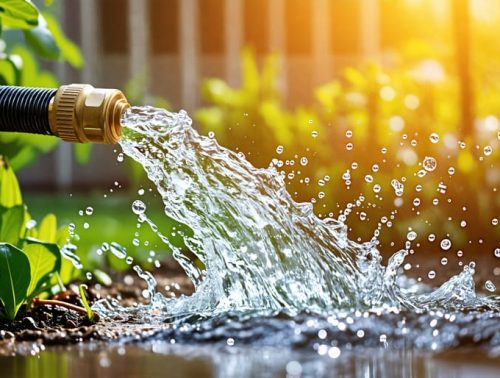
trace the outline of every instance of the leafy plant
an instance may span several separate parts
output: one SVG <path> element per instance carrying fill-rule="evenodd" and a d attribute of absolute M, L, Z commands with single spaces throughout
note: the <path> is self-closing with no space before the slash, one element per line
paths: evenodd
<path fill-rule="evenodd" d="M 0 300 L 3 305 L 3 314 L 10 320 L 14 319 L 21 305 L 25 303 L 29 304 L 33 298 L 54 291 L 58 291 L 62 289 L 61 277 L 65 271 L 73 271 L 67 266 L 72 263 L 63 257 L 60 246 L 64 243 L 67 236 L 67 231 L 65 227 L 57 229 L 57 221 L 54 215 L 50 214 L 45 217 L 37 228 L 23 203 L 17 180 L 11 168 L 5 159 L 1 157 L 0 162 Z M 66 274 L 66 282 L 72 278 L 71 274 Z"/>
<path fill-rule="evenodd" d="M 90 322 L 95 322 L 96 318 L 95 314 L 89 305 L 85 293 L 86 285 L 82 284 L 80 285 L 79 286 L 79 291 L 82 302 L 87 314 L 87 317 Z"/>
<path fill-rule="evenodd" d="M 41 11 L 32 3 L 26 0 L 0 0 L 0 85 L 34 86 L 39 87 L 58 87 L 58 81 L 54 75 L 47 71 L 40 69 L 37 60 L 42 59 L 66 61 L 75 68 L 80 68 L 83 64 L 83 58 L 79 48 L 64 35 L 57 21 L 49 12 Z M 34 135 L 14 133 L 1 133 L 0 138 L 0 149 L 3 155 L 7 156 L 14 170 L 18 170 L 33 162 L 38 154 L 49 152 L 59 143 L 57 138 L 40 135 Z"/>

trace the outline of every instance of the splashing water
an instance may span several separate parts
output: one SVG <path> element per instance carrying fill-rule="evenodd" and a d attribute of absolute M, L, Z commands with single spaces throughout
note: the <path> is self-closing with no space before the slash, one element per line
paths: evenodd
<path fill-rule="evenodd" d="M 282 310 L 292 315 L 306 311 L 325 316 L 339 310 L 368 309 L 383 306 L 415 311 L 435 309 L 451 310 L 484 307 L 496 310 L 500 309 L 498 297 L 483 297 L 476 295 L 473 275 L 475 266 L 469 265 L 434 291 L 397 274 L 409 251 L 401 250 L 391 257 L 386 267 L 382 266 L 376 239 L 362 245 L 348 239 L 346 226 L 337 219 L 319 219 L 313 212 L 312 204 L 295 202 L 285 188 L 284 179 L 274 168 L 260 169 L 253 167 L 244 157 L 218 145 L 215 139 L 201 136 L 191 127 L 191 120 L 185 112 L 175 113 L 150 107 L 131 107 L 123 116 L 123 137 L 120 143 L 124 153 L 141 164 L 161 195 L 167 215 L 189 226 L 193 234 L 184 236 L 185 245 L 206 265 L 202 271 L 163 235 L 146 215 L 145 206 L 141 201 L 134 203 L 134 210 L 140 221 L 149 224 L 173 252 L 174 256 L 197 288 L 191 297 L 167 298 L 156 292 L 154 278 L 147 272 L 137 271 L 148 284 L 150 304 L 123 309 L 116 301 L 101 301 L 94 305 L 95 310 L 110 316 L 117 313 L 138 313 L 145 318 L 153 314 L 165 320 L 199 315 L 214 318 L 218 315 L 231 312 L 269 314 Z"/>

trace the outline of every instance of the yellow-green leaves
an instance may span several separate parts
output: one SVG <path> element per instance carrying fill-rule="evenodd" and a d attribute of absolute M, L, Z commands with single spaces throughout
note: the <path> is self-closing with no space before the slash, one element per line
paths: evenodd
<path fill-rule="evenodd" d="M 31 2 L 24 0 L 0 0 L 0 17 L 3 27 L 21 29 L 30 29 L 38 25 L 38 15 L 39 13 L 37 9 Z"/>
<path fill-rule="evenodd" d="M 13 320 L 22 304 L 24 303 L 31 280 L 31 272 L 29 260 L 23 252 L 12 245 L 5 243 L 0 243 L 0 300 L 4 307 L 4 314 L 8 319 Z"/>
<path fill-rule="evenodd" d="M 7 207 L 5 208 L 12 207 L 18 205 L 22 205 L 22 198 L 18 182 L 16 177 L 12 169 L 5 159 L 0 154 L 0 206 Z"/>

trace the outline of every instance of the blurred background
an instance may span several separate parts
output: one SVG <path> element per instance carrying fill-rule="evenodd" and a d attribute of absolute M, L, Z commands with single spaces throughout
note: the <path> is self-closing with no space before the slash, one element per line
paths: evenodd
<path fill-rule="evenodd" d="M 497 41 L 500 26 L 500 3 L 496 0 L 204 0 L 75 0 L 67 1 L 35 1 L 56 41 L 57 51 L 31 41 L 19 30 L 3 30 L 3 60 L 15 55 L 25 62 L 20 78 L 2 71 L 4 83 L 44 86 L 75 82 L 122 89 L 133 104 L 150 104 L 174 110 L 187 109 L 201 133 L 213 132 L 220 144 L 243 153 L 258 167 L 274 166 L 285 175 L 288 189 L 298 201 L 312 201 L 319 217 L 346 216 L 353 240 L 368 241 L 380 231 L 380 249 L 388 255 L 405 246 L 409 230 L 418 233 L 412 245 L 411 275 L 440 282 L 472 260 L 478 262 L 483 282 L 488 278 L 498 285 L 500 276 L 500 197 L 497 192 L 500 181 L 500 45 Z M 136 198 L 139 187 L 150 188 L 138 167 L 129 162 L 121 164 L 115 159 L 118 147 L 57 144 L 54 138 L 1 136 L 0 146 L 16 170 L 27 202 L 35 216 L 51 211 L 67 222 L 91 223 L 90 229 L 81 229 L 82 251 L 91 251 L 103 241 L 117 240 L 140 255 L 142 247 L 132 246 L 135 223 L 133 213 L 128 221 L 115 219 L 118 206 Z M 173 221 L 163 221 L 161 206 L 152 206 L 153 216 L 168 227 L 177 227 Z M 77 212 L 88 205 L 98 209 L 89 221 Z M 434 268 L 436 276 L 427 273 Z"/>

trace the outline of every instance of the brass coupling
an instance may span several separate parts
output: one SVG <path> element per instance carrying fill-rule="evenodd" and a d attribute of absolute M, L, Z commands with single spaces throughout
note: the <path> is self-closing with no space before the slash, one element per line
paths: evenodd
<path fill-rule="evenodd" d="M 85 84 L 71 84 L 60 86 L 49 105 L 49 123 L 52 133 L 65 141 L 80 143 L 96 143 L 113 144 L 119 141 L 121 134 L 121 116 L 123 112 L 129 105 L 123 93 L 116 89 L 101 89 Z"/>

